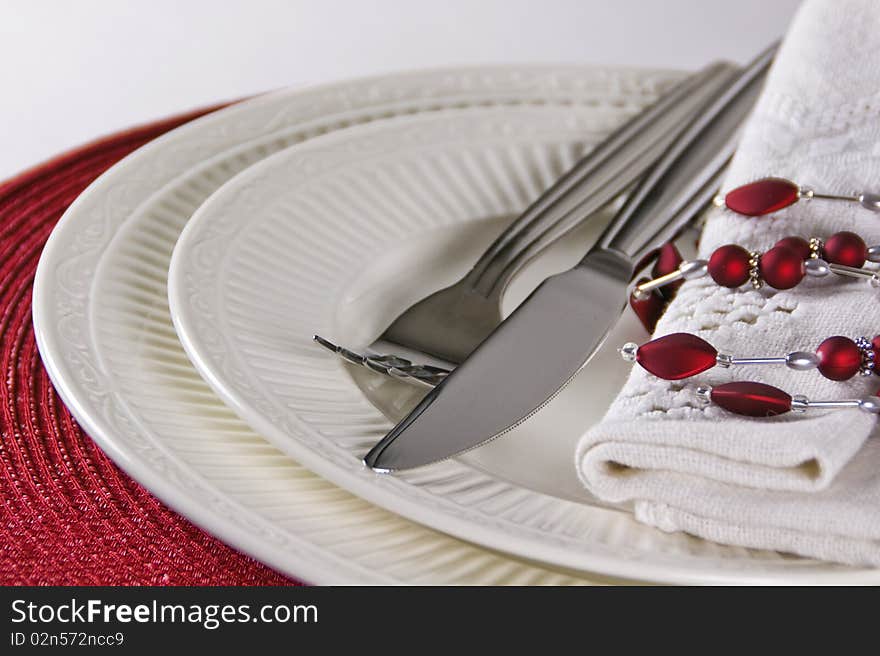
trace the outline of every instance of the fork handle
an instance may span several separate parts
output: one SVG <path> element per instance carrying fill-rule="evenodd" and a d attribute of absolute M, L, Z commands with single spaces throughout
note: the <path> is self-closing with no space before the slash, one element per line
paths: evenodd
<path fill-rule="evenodd" d="M 487 297 L 494 294 L 501 295 L 509 282 L 525 263 L 587 219 L 634 183 L 663 153 L 687 121 L 693 119 L 698 109 L 732 79 L 733 65 L 718 62 L 680 83 L 651 107 L 619 128 L 577 163 L 518 217 L 489 247 L 466 276 L 466 280 L 474 290 Z"/>
<path fill-rule="evenodd" d="M 629 261 L 635 267 L 664 242 L 672 239 L 691 217 L 695 198 L 701 203 L 706 192 L 734 152 L 743 123 L 755 104 L 776 51 L 775 45 L 763 52 L 746 67 L 717 99 L 708 105 L 645 176 L 629 197 L 587 258 L 599 251 L 609 251 Z"/>

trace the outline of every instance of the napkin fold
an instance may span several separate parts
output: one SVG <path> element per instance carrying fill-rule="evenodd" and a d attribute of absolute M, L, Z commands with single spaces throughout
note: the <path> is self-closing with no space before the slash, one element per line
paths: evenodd
<path fill-rule="evenodd" d="M 741 380 L 761 381 L 815 400 L 857 399 L 875 392 L 880 384 L 878 376 L 833 383 L 814 371 L 796 372 L 781 366 L 714 368 L 694 379 L 672 382 L 660 380 L 637 366 L 602 422 L 582 437 L 575 459 L 583 483 L 594 495 L 612 502 L 633 501 L 637 519 L 666 531 L 684 531 L 716 542 L 781 551 L 843 563 L 880 566 L 880 438 L 870 439 L 878 418 L 854 409 L 817 411 L 760 419 L 740 417 L 698 402 L 695 386 Z M 767 176 L 783 177 L 825 193 L 880 192 L 880 17 L 872 0 L 811 0 L 801 7 L 780 50 L 727 175 L 724 190 Z M 720 288 L 707 277 L 685 283 L 656 328 L 656 336 L 682 331 L 700 335 L 721 351 L 741 357 L 774 356 L 797 350 L 814 350 L 822 340 L 833 335 L 872 337 L 880 332 L 880 292 L 861 281 L 831 277 L 807 280 L 789 291 Z M 791 235 L 826 237 L 842 229 L 858 233 L 870 244 L 880 244 L 880 216 L 852 203 L 816 199 L 799 203 L 767 217 L 746 218 L 718 208 L 710 213 L 700 241 L 699 257 L 706 258 L 716 247 L 733 242 L 752 250 L 767 250 L 780 238 Z"/>

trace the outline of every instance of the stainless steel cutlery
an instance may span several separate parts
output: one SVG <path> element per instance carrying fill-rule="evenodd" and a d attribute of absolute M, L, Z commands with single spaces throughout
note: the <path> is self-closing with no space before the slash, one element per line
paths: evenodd
<path fill-rule="evenodd" d="M 460 281 L 425 298 L 397 316 L 379 340 L 432 355 L 452 363 L 461 362 L 502 321 L 501 300 L 509 282 L 525 263 L 586 220 L 632 185 L 663 155 L 682 128 L 695 118 L 699 109 L 729 83 L 735 74 L 735 67 L 725 63 L 715 63 L 681 83 L 657 102 L 622 126 L 590 152 L 519 216 L 489 247 Z"/>
<path fill-rule="evenodd" d="M 593 355 L 625 307 L 627 289 L 639 264 L 655 249 L 675 235 L 712 197 L 716 190 L 719 174 L 734 150 L 741 125 L 755 102 L 776 48 L 770 48 L 739 74 L 728 78 L 715 99 L 704 105 L 687 129 L 672 143 L 661 159 L 648 171 L 598 242 L 575 268 L 545 280 L 483 343 L 419 403 L 417 407 L 368 453 L 364 463 L 378 471 L 393 471 L 432 463 L 470 450 L 509 431 L 543 408 L 577 373 Z"/>

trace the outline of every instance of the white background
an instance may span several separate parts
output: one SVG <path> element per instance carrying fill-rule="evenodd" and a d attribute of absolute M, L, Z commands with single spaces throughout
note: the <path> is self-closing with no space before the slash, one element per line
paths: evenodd
<path fill-rule="evenodd" d="M 76 144 L 124 127 L 205 104 L 280 87 L 418 67 L 511 62 L 588 62 L 670 68 L 695 68 L 716 57 L 744 61 L 783 33 L 799 2 L 795 0 L 141 0 L 0 0 L 0 180 Z"/>

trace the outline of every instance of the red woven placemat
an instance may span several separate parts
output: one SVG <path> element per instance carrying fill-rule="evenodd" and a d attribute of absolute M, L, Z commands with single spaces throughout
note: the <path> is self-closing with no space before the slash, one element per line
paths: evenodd
<path fill-rule="evenodd" d="M 32 284 L 40 253 L 52 229 L 66 208 L 98 175 L 127 154 L 165 132 L 210 110 L 202 110 L 119 133 L 61 156 L 0 185 L 0 365 L 4 374 L 0 395 L 0 585 L 285 585 L 293 581 L 228 547 L 169 509 L 114 465 L 81 430 L 52 387 L 36 347 L 31 319 Z"/>

